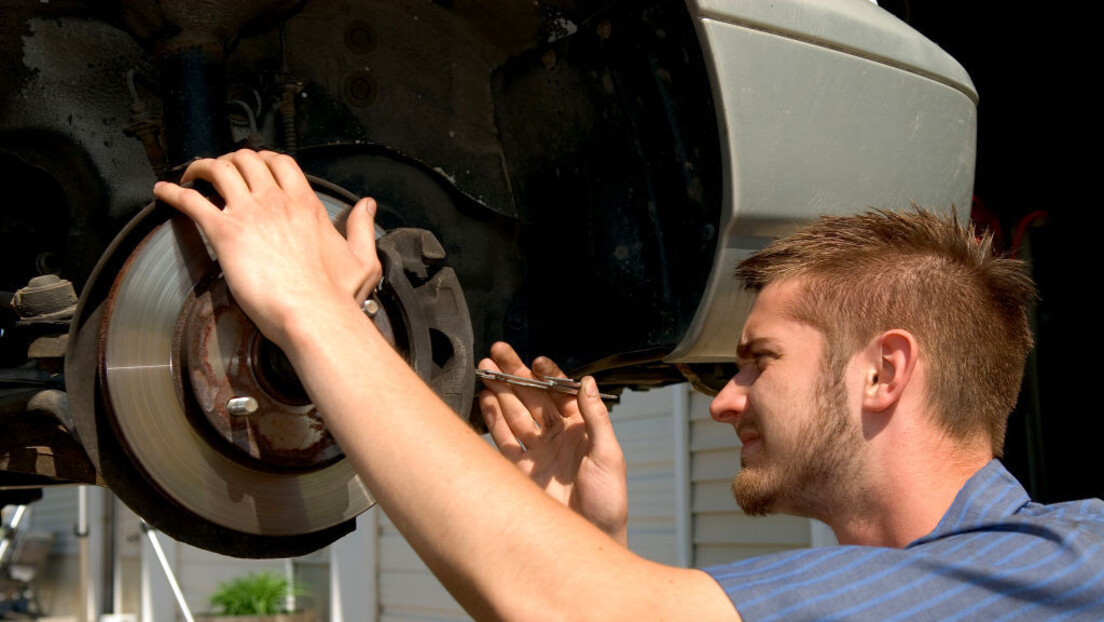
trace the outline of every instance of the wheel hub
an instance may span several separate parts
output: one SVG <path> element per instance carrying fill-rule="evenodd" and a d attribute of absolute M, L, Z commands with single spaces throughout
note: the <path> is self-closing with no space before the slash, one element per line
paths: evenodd
<path fill-rule="evenodd" d="M 186 411 L 201 414 L 204 425 L 244 459 L 254 460 L 269 467 L 307 468 L 324 466 L 342 455 L 283 353 L 264 337 L 233 300 L 224 279 L 206 279 L 211 285 L 200 284 L 185 301 L 177 323 L 173 341 L 173 374 L 178 393 L 187 406 Z"/>

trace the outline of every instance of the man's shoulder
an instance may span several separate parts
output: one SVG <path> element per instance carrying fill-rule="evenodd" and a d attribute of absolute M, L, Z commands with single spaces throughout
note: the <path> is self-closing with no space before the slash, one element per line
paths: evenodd
<path fill-rule="evenodd" d="M 989 618 L 1035 619 L 1073 612 L 1072 619 L 1104 619 L 1104 539 L 1095 521 L 1091 529 L 1038 529 L 1044 522 L 1015 520 L 993 529 L 965 532 L 905 549 L 853 546 L 836 546 L 788 552 L 704 569 L 719 583 L 745 620 L 860 619 L 949 619 L 965 613 L 965 619 Z"/>
<path fill-rule="evenodd" d="M 1042 538 L 1057 545 L 1072 546 L 1096 542 L 1104 542 L 1104 501 L 1096 498 L 1085 499 L 1047 504 L 1028 502 L 1011 512 L 979 516 L 954 527 L 941 526 L 932 533 L 907 547 L 911 550 L 924 550 L 933 543 L 951 540 L 973 542 L 972 546 L 984 545 L 990 538 L 999 538 L 1013 532 L 1028 537 Z"/>
<path fill-rule="evenodd" d="M 1016 532 L 1030 534 L 1060 543 L 1068 538 L 1104 538 L 1104 501 L 1094 498 L 1048 504 L 1033 502 L 1020 483 L 999 461 L 994 460 L 967 481 L 937 527 L 928 535 L 909 546 L 925 545 L 929 542 L 966 535 L 973 538 Z"/>
<path fill-rule="evenodd" d="M 746 620 L 956 618 L 1034 619 L 1066 614 L 1075 619 L 1104 619 L 1104 500 L 1090 499 L 1047 505 L 1031 502 L 1022 488 L 998 463 L 982 470 L 962 491 L 934 532 L 902 549 L 856 546 L 840 546 L 798 550 L 707 568 Z"/>
<path fill-rule="evenodd" d="M 1084 525 L 1090 528 L 1099 528 L 1104 525 L 1104 500 L 1097 498 L 1090 498 L 1078 500 L 1061 502 L 1050 504 L 1044 504 L 1032 502 L 1024 506 L 1016 515 L 1030 520 L 1064 523 L 1074 525 Z"/>

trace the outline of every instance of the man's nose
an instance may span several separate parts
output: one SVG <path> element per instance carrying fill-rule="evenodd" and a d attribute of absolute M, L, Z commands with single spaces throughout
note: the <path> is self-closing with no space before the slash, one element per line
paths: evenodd
<path fill-rule="evenodd" d="M 747 387 L 739 382 L 739 374 L 730 379 L 723 388 L 714 398 L 710 406 L 710 414 L 715 421 L 726 423 L 735 423 L 745 413 L 747 402 Z"/>

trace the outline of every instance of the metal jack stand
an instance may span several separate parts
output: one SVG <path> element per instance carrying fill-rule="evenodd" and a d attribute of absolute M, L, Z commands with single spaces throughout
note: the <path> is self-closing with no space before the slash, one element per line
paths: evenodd
<path fill-rule="evenodd" d="M 14 535 L 27 509 L 25 505 L 19 505 L 15 507 L 9 523 L 5 525 L 0 525 L 0 564 L 1 566 L 14 539 Z"/>
<path fill-rule="evenodd" d="M 165 555 L 157 536 L 156 530 L 143 520 L 140 519 L 140 525 L 143 532 L 147 535 L 156 554 L 160 562 L 167 579 L 176 598 L 180 609 L 186 621 L 187 622 L 194 622 L 193 616 L 187 604 L 174 574 Z"/>
<path fill-rule="evenodd" d="M 18 505 L 5 525 L 0 525 L 0 619 L 28 619 L 41 617 L 42 611 L 35 586 L 35 581 L 47 559 L 54 540 L 53 534 L 39 531 L 24 532 L 20 527 L 22 521 L 26 520 L 27 506 Z"/>

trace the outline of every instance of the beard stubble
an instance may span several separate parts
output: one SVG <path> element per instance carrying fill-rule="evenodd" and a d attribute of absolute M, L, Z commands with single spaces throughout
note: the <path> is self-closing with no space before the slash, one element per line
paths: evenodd
<path fill-rule="evenodd" d="M 762 437 L 761 465 L 749 466 L 741 458 L 741 468 L 732 483 L 732 492 L 738 504 L 747 515 L 760 516 L 781 512 L 826 520 L 840 504 L 857 500 L 858 475 L 863 465 L 858 452 L 862 442 L 862 432 L 850 420 L 844 376 L 845 360 L 826 354 L 818 367 L 815 390 L 816 400 L 816 414 L 805 421 L 792 440 L 794 444 L 786 456 L 772 455 L 769 437 Z"/>

